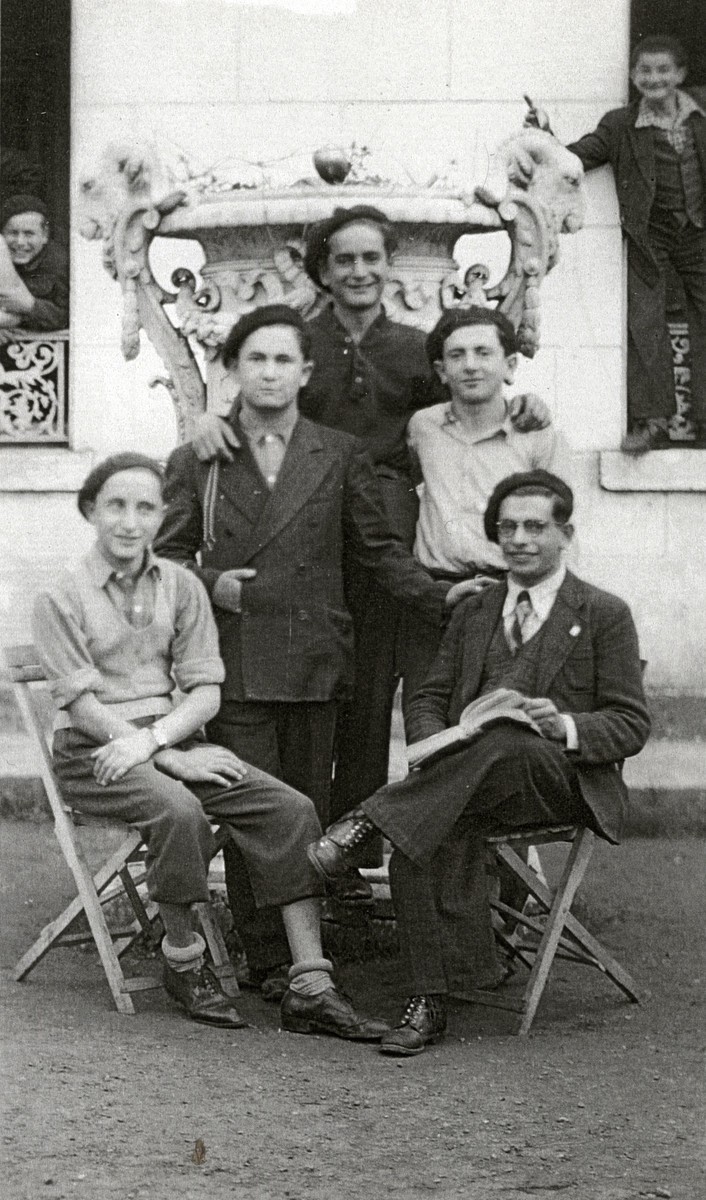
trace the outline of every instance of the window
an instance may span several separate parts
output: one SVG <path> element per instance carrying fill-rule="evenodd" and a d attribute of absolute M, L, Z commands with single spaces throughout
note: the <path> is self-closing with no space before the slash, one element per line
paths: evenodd
<path fill-rule="evenodd" d="M 3 207 L 2 226 L 8 234 L 0 261 L 0 278 L 10 297 L 0 317 L 0 443 L 66 443 L 68 424 L 67 397 L 69 336 L 68 326 L 68 246 L 70 195 L 70 0 L 2 0 L 0 13 L 0 197 Z M 19 195 L 39 198 L 40 213 L 13 213 L 12 197 Z M 19 302 L 26 304 L 29 292 L 30 312 L 11 306 Z M 27 240 L 27 233 L 39 233 L 39 244 Z"/>

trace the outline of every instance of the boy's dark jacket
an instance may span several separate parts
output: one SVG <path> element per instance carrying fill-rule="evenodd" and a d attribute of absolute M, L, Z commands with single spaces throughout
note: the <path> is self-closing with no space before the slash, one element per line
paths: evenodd
<path fill-rule="evenodd" d="M 653 286 L 659 274 L 648 240 L 648 226 L 656 189 L 654 146 L 654 128 L 635 128 L 640 103 L 638 99 L 627 106 L 606 112 L 595 130 L 566 147 L 580 158 L 587 172 L 609 162 L 614 172 L 622 229 L 633 245 L 633 267 L 649 286 Z M 706 118 L 697 113 L 689 118 L 701 167 L 702 181 L 706 193 Z M 706 112 L 706 87 L 684 88 Z"/>
<path fill-rule="evenodd" d="M 243 583 L 241 614 L 214 607 L 227 676 L 222 691 L 224 699 L 262 701 L 324 701 L 342 694 L 350 682 L 352 667 L 352 623 L 344 595 L 344 549 L 374 571 L 382 585 L 438 622 L 442 619 L 447 584 L 432 580 L 399 539 L 389 533 L 374 466 L 355 437 L 298 418 L 274 489 L 270 494 L 236 420 L 232 421 L 241 443 L 232 463 L 220 463 L 212 548 L 204 543 L 204 501 L 211 464 L 200 463 L 189 444 L 174 451 L 167 466 L 166 516 L 155 546 L 156 552 L 193 568 L 211 593 L 220 573 L 239 567 L 255 568 L 257 576 Z"/>

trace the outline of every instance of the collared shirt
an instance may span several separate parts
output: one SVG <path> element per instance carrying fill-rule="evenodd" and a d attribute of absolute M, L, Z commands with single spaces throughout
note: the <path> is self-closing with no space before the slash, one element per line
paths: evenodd
<path fill-rule="evenodd" d="M 505 564 L 499 547 L 485 538 L 483 518 L 488 499 L 497 484 L 510 473 L 538 468 L 548 469 L 566 479 L 569 453 L 565 440 L 552 426 L 527 433 L 519 433 L 507 418 L 495 428 L 476 435 L 470 434 L 455 416 L 451 403 L 447 402 L 417 412 L 408 423 L 408 442 L 411 451 L 418 461 L 424 482 L 420 488 L 420 507 L 414 551 L 420 562 L 429 569 L 464 575 L 472 564 L 502 568 Z"/>
<path fill-rule="evenodd" d="M 36 598 L 33 614 L 33 636 L 57 706 L 62 710 L 87 691 L 127 720 L 170 711 L 175 687 L 187 692 L 197 685 L 220 683 L 225 676 L 218 650 L 218 637 L 207 594 L 201 582 L 187 569 L 149 553 L 131 600 L 140 595 L 140 626 L 126 619 L 125 597 L 119 576 L 95 547 L 78 567 Z M 70 713 L 59 713 L 56 727 L 70 725 Z M 152 617 L 142 625 L 143 613 Z"/>
<path fill-rule="evenodd" d="M 507 582 L 507 594 L 503 609 L 503 618 L 506 630 L 510 628 L 520 592 L 526 591 L 530 597 L 531 611 L 527 616 L 522 629 L 523 641 L 527 641 L 538 632 L 550 614 L 558 592 L 566 577 L 566 567 L 562 564 L 558 570 L 550 576 L 532 587 L 516 582 L 509 576 Z"/>
<path fill-rule="evenodd" d="M 509 576 L 507 582 L 507 594 L 503 607 L 502 616 L 507 636 L 513 622 L 519 594 L 524 591 L 529 595 L 531 610 L 527 615 L 522 625 L 522 639 L 525 643 L 540 630 L 551 613 L 558 593 L 566 577 L 566 568 L 563 563 L 556 572 L 532 587 L 516 582 Z M 567 714 L 560 714 L 566 733 L 566 749 L 578 751 L 579 745 L 577 727 L 572 717 Z"/>
<path fill-rule="evenodd" d="M 405 439 L 406 424 L 414 411 L 437 400 L 439 395 L 425 352 L 425 334 L 418 329 L 391 320 L 382 311 L 357 344 L 330 304 L 307 325 L 312 337 L 313 372 L 310 381 L 300 396 L 299 407 L 302 414 L 315 421 L 361 438 L 376 464 L 404 471 L 409 467 Z"/>
<path fill-rule="evenodd" d="M 277 421 L 265 423 L 259 421 L 256 413 L 249 409 L 240 409 L 239 414 L 240 426 L 247 439 L 257 466 L 271 491 L 274 487 L 298 418 L 297 406 L 293 405 L 282 414 Z"/>
<path fill-rule="evenodd" d="M 706 116 L 705 112 L 694 98 L 682 90 L 677 90 L 677 114 L 673 117 L 666 113 L 655 112 L 647 103 L 646 98 L 642 98 L 639 104 L 637 117 L 635 121 L 635 128 L 653 127 L 663 131 L 666 135 L 668 140 L 678 154 L 682 153 L 686 144 L 688 135 L 685 125 L 689 117 L 694 113 Z"/>

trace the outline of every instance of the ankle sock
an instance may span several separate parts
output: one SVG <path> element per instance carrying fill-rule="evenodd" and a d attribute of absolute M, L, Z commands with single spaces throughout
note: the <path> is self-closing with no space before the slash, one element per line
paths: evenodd
<path fill-rule="evenodd" d="M 323 959 L 304 961 L 292 965 L 289 971 L 289 984 L 290 990 L 300 995 L 310 997 L 318 995 L 335 986 L 332 977 L 333 965 L 329 960 Z"/>
<path fill-rule="evenodd" d="M 195 932 L 193 936 L 193 941 L 186 947 L 173 946 L 165 935 L 162 941 L 161 946 L 164 956 L 171 968 L 179 973 L 194 970 L 200 970 L 203 965 L 206 948 L 206 943 L 202 936 Z"/>

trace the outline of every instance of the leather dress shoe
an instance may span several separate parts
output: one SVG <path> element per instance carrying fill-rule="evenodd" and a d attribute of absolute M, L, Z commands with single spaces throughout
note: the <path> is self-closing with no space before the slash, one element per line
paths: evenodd
<path fill-rule="evenodd" d="M 334 880 L 350 870 L 355 864 L 355 855 L 370 836 L 376 832 L 376 827 L 361 809 L 355 809 L 339 821 L 332 824 L 321 838 L 307 847 L 307 854 L 310 862 L 321 876 L 328 881 Z"/>
<path fill-rule="evenodd" d="M 352 905 L 371 905 L 374 900 L 373 888 L 367 879 L 356 869 L 349 869 L 344 874 L 336 876 L 330 883 L 331 897 L 340 903 Z"/>
<path fill-rule="evenodd" d="M 198 970 L 177 972 L 165 960 L 164 965 L 164 985 L 167 992 L 184 1008 L 191 1019 L 202 1023 L 229 1028 L 245 1028 L 248 1024 L 236 1010 L 231 1000 L 221 989 L 217 978 L 206 964 Z"/>
<path fill-rule="evenodd" d="M 349 1040 L 377 1042 L 389 1031 L 389 1025 L 380 1019 L 367 1017 L 357 1013 L 352 1004 L 340 991 L 333 987 L 315 996 L 304 996 L 289 988 L 282 1001 L 281 1008 L 281 1029 L 291 1032 L 306 1034 L 325 1034 Z"/>
<path fill-rule="evenodd" d="M 381 1053 L 399 1056 L 412 1056 L 421 1053 L 426 1045 L 440 1040 L 445 1035 L 447 1020 L 445 1001 L 440 995 L 421 995 L 411 997 L 408 1001 L 399 1023 L 382 1038 L 380 1048 Z"/>

